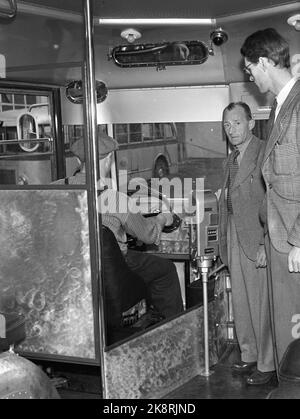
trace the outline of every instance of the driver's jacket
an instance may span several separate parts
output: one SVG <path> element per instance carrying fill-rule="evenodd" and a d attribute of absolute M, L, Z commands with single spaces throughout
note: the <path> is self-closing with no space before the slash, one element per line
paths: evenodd
<path fill-rule="evenodd" d="M 146 244 L 159 244 L 162 228 L 158 221 L 156 221 L 156 217 L 145 218 L 140 212 L 138 202 L 134 198 L 130 198 L 125 194 L 112 189 L 106 189 L 99 196 L 98 201 L 102 219 L 102 223 L 114 233 L 123 254 L 127 254 L 127 237 L 126 233 L 136 238 Z"/>
<path fill-rule="evenodd" d="M 103 190 L 98 197 L 98 204 L 102 219 L 102 224 L 109 228 L 114 234 L 117 240 L 123 254 L 127 254 L 127 234 L 131 235 L 146 244 L 159 244 L 162 228 L 158 221 L 157 222 L 156 217 L 145 218 L 140 212 L 139 201 L 129 197 L 125 194 L 109 188 Z M 54 184 L 75 184 L 79 185 L 84 184 L 86 180 L 84 172 L 79 172 L 74 176 L 52 182 Z"/>

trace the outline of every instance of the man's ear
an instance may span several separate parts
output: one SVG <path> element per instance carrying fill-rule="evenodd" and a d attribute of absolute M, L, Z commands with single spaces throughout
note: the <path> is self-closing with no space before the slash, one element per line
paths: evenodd
<path fill-rule="evenodd" d="M 259 57 L 259 62 L 263 70 L 265 70 L 266 66 L 266 57 Z"/>
<path fill-rule="evenodd" d="M 275 65 L 274 61 L 273 60 L 266 57 L 259 57 L 259 62 L 261 65 L 264 71 L 270 66 L 274 67 Z"/>
<path fill-rule="evenodd" d="M 255 125 L 255 120 L 253 119 L 252 118 L 249 122 L 249 129 L 252 131 L 254 129 Z"/>

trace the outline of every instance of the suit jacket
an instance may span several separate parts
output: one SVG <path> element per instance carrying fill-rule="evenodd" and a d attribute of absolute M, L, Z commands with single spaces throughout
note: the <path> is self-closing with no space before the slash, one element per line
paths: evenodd
<path fill-rule="evenodd" d="M 266 200 L 268 229 L 271 241 L 276 250 L 280 252 L 286 253 L 290 251 L 292 245 L 300 247 L 300 80 L 298 80 L 293 87 L 281 108 L 269 136 L 264 156 L 262 170 L 267 188 Z"/>
<path fill-rule="evenodd" d="M 236 176 L 232 189 L 232 199 L 233 215 L 241 247 L 248 258 L 254 261 L 256 260 L 257 253 L 259 246 L 262 242 L 264 233 L 264 229 L 259 217 L 259 211 L 265 195 L 265 187 L 263 178 L 261 172 L 261 165 L 264 154 L 266 142 L 259 139 L 253 136 L 241 160 L 239 170 Z M 219 201 L 220 225 L 220 256 L 223 263 L 228 264 L 227 243 L 227 233 L 228 215 L 226 193 L 228 187 L 229 169 L 229 163 L 234 153 L 230 154 L 225 162 L 225 177 Z"/>

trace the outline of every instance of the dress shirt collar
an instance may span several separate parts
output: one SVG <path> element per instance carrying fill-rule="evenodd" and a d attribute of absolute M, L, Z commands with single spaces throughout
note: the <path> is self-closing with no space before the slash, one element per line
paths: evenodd
<path fill-rule="evenodd" d="M 281 90 L 279 93 L 276 98 L 277 102 L 277 105 L 275 113 L 275 121 L 276 119 L 278 114 L 283 104 L 293 87 L 297 80 L 297 78 L 296 77 L 292 77 L 288 82 Z"/>

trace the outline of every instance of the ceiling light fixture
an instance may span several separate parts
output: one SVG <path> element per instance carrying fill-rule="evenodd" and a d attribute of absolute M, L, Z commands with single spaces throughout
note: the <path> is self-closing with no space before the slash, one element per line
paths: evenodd
<path fill-rule="evenodd" d="M 98 24 L 103 25 L 126 25 L 130 26 L 141 25 L 173 25 L 210 25 L 215 24 L 215 19 L 182 18 L 139 18 L 135 19 L 109 18 L 99 18 Z"/>
<path fill-rule="evenodd" d="M 138 31 L 132 28 L 128 28 L 128 29 L 122 31 L 121 33 L 121 37 L 125 39 L 130 43 L 132 43 L 136 40 L 140 38 L 141 38 L 141 33 Z"/>

